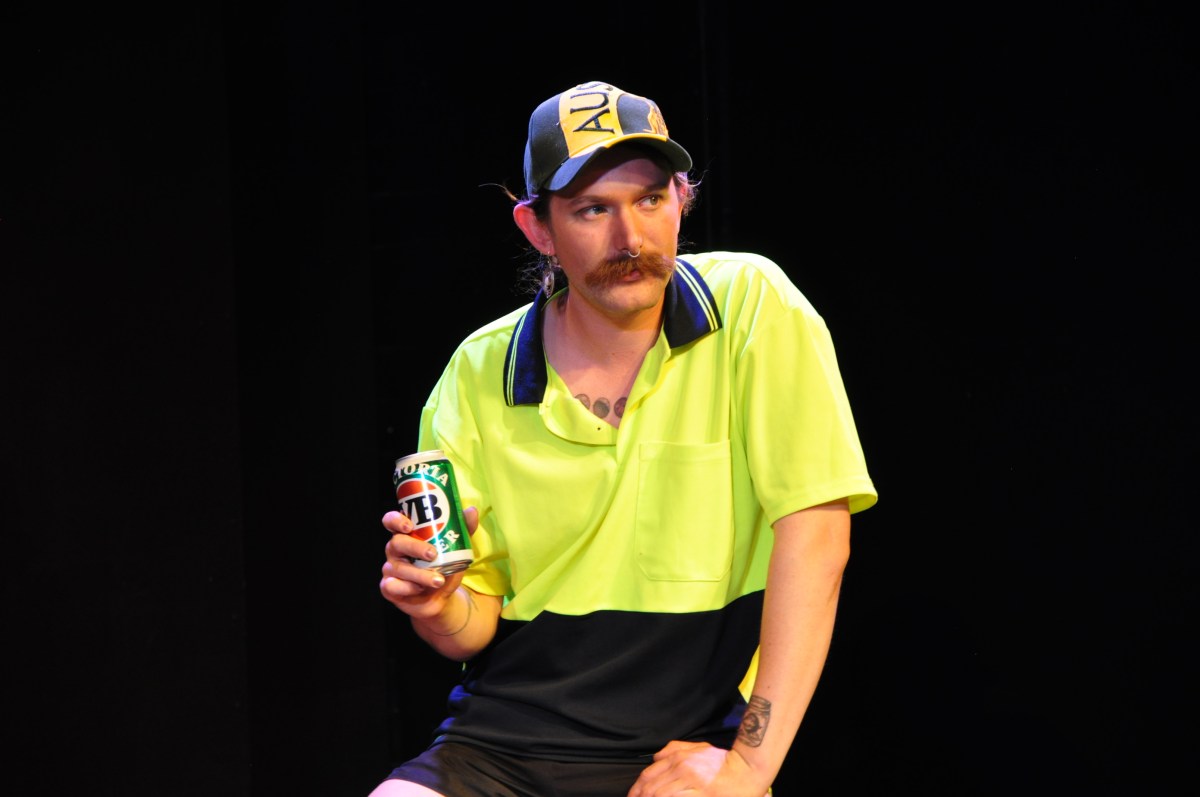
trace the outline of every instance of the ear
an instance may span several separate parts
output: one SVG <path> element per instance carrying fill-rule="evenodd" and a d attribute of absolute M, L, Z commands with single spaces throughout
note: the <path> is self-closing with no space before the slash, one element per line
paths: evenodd
<path fill-rule="evenodd" d="M 514 206 L 513 213 L 514 220 L 532 246 L 540 252 L 547 253 L 553 251 L 553 243 L 548 228 L 537 217 L 535 213 L 528 205 L 520 204 Z"/>

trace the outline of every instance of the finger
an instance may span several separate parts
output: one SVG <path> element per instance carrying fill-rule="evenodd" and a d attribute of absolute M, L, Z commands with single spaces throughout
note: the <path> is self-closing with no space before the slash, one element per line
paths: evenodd
<path fill-rule="evenodd" d="M 657 761 L 644 768 L 635 783 L 633 789 L 629 792 L 628 797 L 649 797 L 654 794 L 668 776 L 671 764 Z"/>
<path fill-rule="evenodd" d="M 446 580 L 444 575 L 436 571 L 425 570 L 409 565 L 402 564 L 395 566 L 389 563 L 383 565 L 380 590 L 387 599 L 395 598 L 400 599 L 417 597 L 430 598 L 445 586 Z"/>
<path fill-rule="evenodd" d="M 412 589 L 398 590 L 407 596 L 423 593 L 433 593 L 446 587 L 447 579 L 445 575 L 436 570 L 419 567 L 406 560 L 394 561 L 390 560 L 382 566 L 381 570 L 383 577 L 412 585 Z M 393 585 L 389 594 L 397 594 L 398 585 Z M 457 581 L 450 586 L 457 587 Z"/>
<path fill-rule="evenodd" d="M 410 518 L 398 511 L 393 510 L 386 513 L 382 519 L 382 526 L 392 534 L 399 533 L 409 534 L 413 531 L 414 525 Z"/>
<path fill-rule="evenodd" d="M 385 576 L 380 581 L 379 588 L 382 595 L 391 602 L 415 596 L 423 591 L 421 587 L 413 583 L 391 576 Z"/>
<path fill-rule="evenodd" d="M 657 797 L 661 795 L 671 795 L 695 791 L 687 783 L 678 777 L 667 774 L 652 775 L 644 771 L 628 794 L 628 797 Z"/>
<path fill-rule="evenodd" d="M 478 526 L 478 509 L 472 505 L 464 508 L 463 513 L 464 519 L 467 525 L 468 533 L 473 535 Z"/>
<path fill-rule="evenodd" d="M 419 560 L 432 561 L 436 559 L 438 554 L 436 547 L 429 543 L 402 533 L 398 533 L 393 535 L 385 545 L 385 558 L 389 561 L 401 562 Z"/>
<path fill-rule="evenodd" d="M 445 575 L 436 570 L 418 567 L 405 559 L 400 560 L 390 560 L 384 563 L 381 569 L 382 575 L 386 578 L 394 578 L 413 583 L 423 589 L 439 589 L 445 585 L 446 581 Z"/>
<path fill-rule="evenodd" d="M 704 746 L 703 743 L 687 742 L 679 740 L 672 740 L 666 745 L 653 755 L 654 761 L 660 761 L 676 753 L 685 752 L 692 750 L 698 747 Z"/>
<path fill-rule="evenodd" d="M 394 578 L 385 578 L 380 581 L 380 593 L 389 603 L 410 616 L 416 618 L 435 616 L 440 610 L 444 602 L 431 600 L 429 591 L 423 589 L 414 583 Z"/>

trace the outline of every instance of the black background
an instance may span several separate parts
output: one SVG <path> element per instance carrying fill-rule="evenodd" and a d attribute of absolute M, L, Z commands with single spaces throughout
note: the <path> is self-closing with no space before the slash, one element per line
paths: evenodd
<path fill-rule="evenodd" d="M 686 250 L 750 249 L 778 260 L 828 320 L 881 502 L 855 519 L 854 549 L 827 671 L 775 794 L 1005 794 L 1041 786 L 1076 794 L 1165 794 L 1189 779 L 1195 739 L 1195 524 L 1191 519 L 1191 273 L 1196 264 L 1194 29 L 1172 3 L 940 4 L 793 9 L 755 3 L 463 7 L 305 1 L 161 4 L 139 8 L 13 1 L 1 9 L 0 220 L 4 539 L 4 781 L 20 794 L 365 796 L 396 762 L 424 745 L 456 668 L 432 656 L 377 594 L 392 459 L 414 449 L 419 407 L 451 349 L 465 333 L 525 300 L 513 287 L 526 254 L 498 184 L 519 190 L 526 119 L 537 101 L 578 82 L 597 79 L 655 98 L 703 177 L 701 204 L 685 224 Z"/>

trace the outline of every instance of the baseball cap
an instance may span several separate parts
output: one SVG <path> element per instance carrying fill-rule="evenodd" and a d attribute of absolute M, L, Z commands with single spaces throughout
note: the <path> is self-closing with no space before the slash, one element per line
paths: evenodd
<path fill-rule="evenodd" d="M 544 190 L 556 191 L 564 188 L 600 152 L 622 142 L 635 141 L 651 146 L 664 154 L 674 171 L 689 171 L 693 161 L 685 149 L 669 137 L 667 127 L 657 104 L 648 98 L 629 93 L 605 82 L 586 82 L 555 95 L 541 103 L 531 115 L 524 164 L 527 195 L 532 196 Z"/>

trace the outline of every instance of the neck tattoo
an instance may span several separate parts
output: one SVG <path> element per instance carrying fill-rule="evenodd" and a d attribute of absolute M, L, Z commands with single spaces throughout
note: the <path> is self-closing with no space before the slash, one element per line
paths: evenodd
<path fill-rule="evenodd" d="M 593 401 L 586 393 L 579 393 L 574 396 L 579 401 L 595 415 L 600 418 L 607 418 L 611 413 L 622 418 L 628 397 L 622 397 L 613 402 L 605 397 L 598 397 Z"/>

